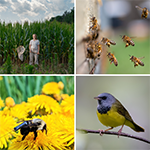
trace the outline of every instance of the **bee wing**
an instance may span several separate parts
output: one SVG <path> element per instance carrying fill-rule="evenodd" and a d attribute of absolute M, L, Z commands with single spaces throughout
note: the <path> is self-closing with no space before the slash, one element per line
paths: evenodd
<path fill-rule="evenodd" d="M 144 9 L 138 6 L 136 6 L 134 7 L 140 10 L 142 10 Z"/>
<path fill-rule="evenodd" d="M 142 59 L 146 57 L 144 57 L 140 57 L 137 59 Z"/>
<path fill-rule="evenodd" d="M 112 45 L 116 45 L 116 43 L 114 41 L 110 40 L 110 42 Z"/>
<path fill-rule="evenodd" d="M 29 124 L 29 127 L 36 127 L 42 123 L 37 122 L 35 123 L 33 123 Z"/>
<path fill-rule="evenodd" d="M 132 38 L 137 38 L 135 37 L 129 37 Z"/>

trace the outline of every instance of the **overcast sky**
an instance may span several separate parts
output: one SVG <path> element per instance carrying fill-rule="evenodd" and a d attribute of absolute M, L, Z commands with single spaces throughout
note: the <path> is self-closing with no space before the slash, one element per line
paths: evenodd
<path fill-rule="evenodd" d="M 74 0 L 0 0 L 0 17 L 1 21 L 10 22 L 10 21 L 14 23 L 14 22 L 19 21 L 19 22 L 22 21 L 24 22 L 25 20 L 32 21 L 42 21 L 45 19 L 57 16 L 58 15 L 62 15 L 66 10 L 68 11 L 74 7 Z"/>

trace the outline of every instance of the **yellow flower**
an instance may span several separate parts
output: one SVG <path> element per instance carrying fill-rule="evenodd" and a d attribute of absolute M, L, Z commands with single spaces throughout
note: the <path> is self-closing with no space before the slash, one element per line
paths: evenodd
<path fill-rule="evenodd" d="M 11 112 L 9 107 L 5 106 L 2 112 L 1 113 L 6 116 L 7 115 L 11 116 Z"/>
<path fill-rule="evenodd" d="M 61 94 L 61 97 L 63 100 L 69 97 L 69 95 L 67 94 Z"/>
<path fill-rule="evenodd" d="M 56 118 L 55 114 L 51 114 L 53 115 L 49 115 L 40 117 L 35 117 L 41 119 L 46 122 L 47 128 L 47 135 L 45 131 L 37 131 L 37 136 L 35 140 L 34 139 L 34 134 L 35 133 L 31 132 L 27 135 L 23 141 L 22 140 L 22 135 L 19 133 L 16 139 L 12 140 L 12 142 L 9 148 L 9 150 L 15 150 L 13 149 L 22 150 L 24 149 L 29 150 L 37 150 L 42 149 L 47 150 L 51 149 L 52 150 L 62 150 L 66 149 L 65 146 L 68 146 L 63 138 L 61 138 L 61 133 L 59 128 L 57 127 L 60 127 L 60 121 Z M 19 141 L 21 142 L 18 142 Z"/>
<path fill-rule="evenodd" d="M 2 99 L 1 98 L 0 96 L 0 108 L 3 107 L 4 107 L 4 103 Z"/>
<path fill-rule="evenodd" d="M 19 120 L 22 119 L 24 120 L 28 115 L 29 109 L 28 104 L 24 102 L 20 103 L 22 104 L 17 104 L 13 107 L 10 109 L 10 112 L 11 116 L 12 116 L 19 119 Z"/>
<path fill-rule="evenodd" d="M 60 89 L 58 83 L 54 82 L 50 82 L 46 84 L 45 84 L 42 89 L 42 93 L 51 95 L 52 94 L 59 94 L 60 93 Z"/>
<path fill-rule="evenodd" d="M 54 133 L 57 134 L 59 133 L 60 138 L 63 139 L 63 140 L 66 144 L 68 147 L 74 144 L 74 117 L 70 116 L 67 116 L 63 114 L 52 114 L 51 117 L 52 121 L 53 120 L 57 118 L 58 123 L 59 122 L 57 127 L 58 131 L 58 132 Z M 54 127 L 55 129 L 55 126 Z"/>
<path fill-rule="evenodd" d="M 74 116 L 74 95 L 71 95 L 71 96 L 63 100 L 61 104 L 62 110 L 67 116 L 68 114 L 69 113 Z"/>
<path fill-rule="evenodd" d="M 14 99 L 10 97 L 7 97 L 5 100 L 6 106 L 11 107 L 13 107 L 15 104 Z"/>
<path fill-rule="evenodd" d="M 3 147 L 7 148 L 7 142 L 9 142 L 9 139 L 16 135 L 16 134 L 13 130 L 13 129 L 16 125 L 15 121 L 12 117 L 7 115 L 8 116 L 3 115 L 2 111 L 0 111 L 0 148 L 5 148 Z"/>
<path fill-rule="evenodd" d="M 2 78 L 4 77 L 0 76 L 0 81 L 4 79 Z"/>
<path fill-rule="evenodd" d="M 61 100 L 61 96 L 58 94 L 54 94 L 53 96 L 55 100 L 60 101 Z"/>
<path fill-rule="evenodd" d="M 36 111 L 40 110 L 43 110 L 44 112 L 42 114 L 45 112 L 51 114 L 53 111 L 53 113 L 57 113 L 61 111 L 59 104 L 55 101 L 52 97 L 44 95 L 36 95 L 30 98 L 28 98 L 29 105 L 30 104 L 31 104 L 35 106 L 34 110 L 32 107 L 32 113 L 33 115 Z"/>
<path fill-rule="evenodd" d="M 58 85 L 59 89 L 63 90 L 64 88 L 64 84 L 60 81 L 59 80 Z"/>

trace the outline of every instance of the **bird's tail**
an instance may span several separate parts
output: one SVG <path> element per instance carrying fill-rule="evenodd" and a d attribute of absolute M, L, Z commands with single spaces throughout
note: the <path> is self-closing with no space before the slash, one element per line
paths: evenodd
<path fill-rule="evenodd" d="M 144 129 L 135 123 L 136 122 L 127 121 L 127 125 L 125 122 L 125 126 L 126 125 L 133 129 L 134 131 L 139 132 L 144 132 Z"/>

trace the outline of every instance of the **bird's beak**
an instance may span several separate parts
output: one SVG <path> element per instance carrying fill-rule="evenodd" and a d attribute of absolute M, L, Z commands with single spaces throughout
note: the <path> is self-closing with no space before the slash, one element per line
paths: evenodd
<path fill-rule="evenodd" d="M 93 98 L 99 100 L 99 98 L 97 97 L 95 97 Z"/>

